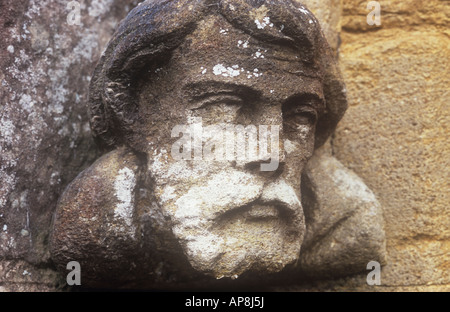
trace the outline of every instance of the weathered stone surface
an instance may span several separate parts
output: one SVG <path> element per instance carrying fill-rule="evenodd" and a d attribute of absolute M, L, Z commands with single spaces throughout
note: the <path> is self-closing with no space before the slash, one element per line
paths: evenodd
<path fill-rule="evenodd" d="M 101 0 L 83 1 L 81 8 L 81 25 L 68 25 L 67 20 L 68 14 L 67 1 L 39 1 L 29 0 L 13 1 L 5 0 L 0 3 L 0 82 L 0 263 L 1 283 L 19 283 L 19 279 L 13 278 L 7 259 L 21 259 L 28 262 L 27 270 L 31 273 L 33 265 L 49 266 L 49 256 L 47 244 L 51 219 L 60 193 L 82 168 L 94 160 L 97 154 L 90 134 L 86 106 L 88 86 L 92 71 L 116 24 L 129 10 L 129 5 L 136 5 L 136 1 L 113 1 Z M 18 289 L 27 290 L 28 276 L 23 276 L 24 282 Z M 13 284 L 8 284 L 10 289 L 15 289 Z M 39 282 L 33 278 L 33 283 Z"/>
<path fill-rule="evenodd" d="M 64 289 L 66 286 L 66 280 L 56 271 L 52 268 L 40 268 L 23 260 L 5 260 L 0 262 L 0 292 L 43 292 L 54 291 L 58 289 Z"/>
<path fill-rule="evenodd" d="M 367 1 L 345 0 L 343 4 L 341 60 L 348 89 L 350 108 L 333 141 L 333 155 L 365 181 L 380 202 L 386 218 L 388 263 L 382 270 L 381 286 L 367 286 L 365 274 L 354 277 L 315 283 L 311 286 L 291 287 L 286 290 L 339 291 L 448 291 L 449 252 L 448 223 L 448 146 L 446 142 L 449 111 L 446 90 L 448 83 L 448 40 L 448 4 L 444 1 L 380 1 L 382 10 L 382 25 L 377 27 L 366 25 Z M 0 238 L 0 291 L 46 290 L 58 288 L 60 277 L 38 271 L 34 264 L 44 267 L 49 263 L 46 243 L 51 214 L 64 187 L 96 157 L 90 138 L 87 125 L 86 102 L 90 73 L 111 35 L 116 24 L 138 1 L 123 1 L 95 0 L 82 2 L 81 27 L 67 25 L 67 1 L 5 1 L 0 2 L 0 81 Z M 340 31 L 336 18 L 338 4 L 333 1 L 327 8 L 312 0 L 304 2 L 318 17 L 333 48 L 339 39 L 328 34 Z M 329 15 L 331 22 L 321 20 Z M 25 258 L 26 261 L 6 259 Z"/>
<path fill-rule="evenodd" d="M 341 29 L 341 21 L 342 5 L 342 1 L 338 0 L 297 0 L 297 2 L 303 3 L 317 18 L 319 21 L 325 36 L 328 42 L 336 53 L 340 45 L 339 40 L 340 40 L 339 36 Z"/>
<path fill-rule="evenodd" d="M 448 21 L 449 15 L 448 10 L 448 3 L 445 1 L 434 0 L 425 2 L 418 0 L 394 1 L 378 1 L 381 7 L 381 26 L 372 26 L 367 23 L 367 16 L 371 9 L 367 9 L 369 1 L 361 0 L 344 0 L 342 5 L 343 7 L 343 13 L 341 23 L 344 32 L 353 33 L 359 33 L 372 32 L 381 29 L 392 30 L 398 27 L 404 30 L 413 30 L 411 29 L 424 30 L 428 26 L 439 29 L 444 32 L 448 32 Z"/>
<path fill-rule="evenodd" d="M 449 70 L 447 61 L 450 57 L 448 21 L 450 13 L 448 1 L 381 1 L 381 26 L 370 26 L 365 23 L 367 13 L 365 1 L 344 1 L 343 32 L 340 60 L 347 86 L 350 107 L 338 129 L 333 142 L 333 152 L 342 163 L 356 172 L 374 192 L 382 205 L 386 223 L 387 251 L 387 264 L 382 273 L 382 285 L 403 287 L 423 285 L 435 285 L 450 284 L 450 254 L 449 167 L 450 151 L 448 142 L 450 107 L 448 102 Z"/>
<path fill-rule="evenodd" d="M 303 168 L 315 149 L 323 145 L 346 109 L 345 89 L 331 50 L 325 41 L 315 17 L 304 7 L 289 1 L 260 3 L 230 0 L 216 3 L 185 1 L 172 2 L 146 1 L 131 12 L 115 32 L 96 70 L 91 84 L 90 101 L 91 127 L 97 142 L 110 152 L 81 174 L 68 187 L 58 205 L 50 243 L 54 261 L 62 270 L 69 259 L 79 259 L 91 268 L 84 272 L 89 286 L 125 287 L 138 276 L 151 285 L 192 285 L 199 281 L 196 277 L 230 281 L 242 276 L 251 280 L 287 269 L 292 272 L 298 259 L 306 230 L 306 247 L 300 266 L 310 277 L 333 277 L 361 272 L 370 260 L 384 261 L 384 235 L 379 206 L 374 196 L 357 176 L 344 168 L 335 158 L 318 154 L 310 166 L 304 186 L 311 196 L 302 208 L 300 185 Z M 194 151 L 194 161 L 189 146 L 187 158 L 178 159 L 174 153 L 174 129 L 183 124 L 191 131 L 225 124 L 249 126 L 280 126 L 281 145 L 272 138 L 272 145 L 283 146 L 276 168 L 267 173 L 261 170 L 266 159 L 262 155 L 228 159 L 228 140 L 227 158 L 203 159 Z M 211 135 L 193 137 L 195 149 L 210 140 Z M 216 144 L 215 149 L 223 152 L 223 148 Z M 304 207 L 308 212 L 305 223 Z"/>
<path fill-rule="evenodd" d="M 375 196 L 357 175 L 345 167 L 335 158 L 327 153 L 325 148 L 316 151 L 315 156 L 308 162 L 303 179 L 302 187 L 303 201 L 307 226 L 307 230 L 301 252 L 301 268 L 303 273 L 311 277 L 332 277 L 348 275 L 349 272 L 356 273 L 364 272 L 369 261 L 376 261 L 382 264 L 386 264 L 385 255 L 386 251 L 383 214 L 381 206 Z"/>

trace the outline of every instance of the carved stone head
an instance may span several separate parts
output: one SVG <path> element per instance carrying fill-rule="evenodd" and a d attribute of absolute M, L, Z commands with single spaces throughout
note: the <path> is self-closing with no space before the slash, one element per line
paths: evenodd
<path fill-rule="evenodd" d="M 214 279 L 231 278 L 259 273 L 275 273 L 295 265 L 299 259 L 307 228 L 305 214 L 301 191 L 302 172 L 315 149 L 323 145 L 346 110 L 345 89 L 332 53 L 313 14 L 296 1 L 217 0 L 213 1 L 145 1 L 133 10 L 120 24 L 96 68 L 91 84 L 90 104 L 91 128 L 96 141 L 107 153 L 71 183 L 61 198 L 55 215 L 51 244 L 53 259 L 62 268 L 69 261 L 79 261 L 91 285 L 130 285 L 191 282 L 199 276 L 208 276 Z"/>

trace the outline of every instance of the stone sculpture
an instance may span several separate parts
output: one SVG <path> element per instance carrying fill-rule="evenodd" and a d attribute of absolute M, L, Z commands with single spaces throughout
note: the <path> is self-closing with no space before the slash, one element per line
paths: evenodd
<path fill-rule="evenodd" d="M 133 10 L 120 24 L 96 68 L 91 83 L 89 107 L 93 136 L 106 153 L 71 183 L 61 197 L 54 217 L 50 246 L 54 262 L 64 272 L 69 261 L 78 261 L 81 265 L 83 284 L 92 287 L 191 287 L 205 280 L 209 285 L 259 280 L 285 272 L 294 272 L 299 284 L 304 276 L 314 278 L 354 274 L 365 270 L 365 264 L 372 260 L 384 262 L 384 236 L 381 210 L 374 196 L 361 180 L 332 157 L 319 149 L 327 140 L 346 110 L 345 88 L 332 52 L 322 34 L 319 23 L 307 8 L 295 1 L 217 0 L 145 1 Z M 258 137 L 256 153 L 238 154 L 252 149 L 226 140 L 239 135 L 229 129 L 237 130 L 247 141 Z M 269 155 L 262 153 L 265 139 Z M 192 134 L 202 128 L 203 134 Z"/>

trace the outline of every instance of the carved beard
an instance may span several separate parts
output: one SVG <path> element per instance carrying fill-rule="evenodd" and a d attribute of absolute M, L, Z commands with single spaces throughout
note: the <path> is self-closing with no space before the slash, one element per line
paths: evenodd
<path fill-rule="evenodd" d="M 245 272 L 250 271 L 279 272 L 287 265 L 298 260 L 305 229 L 303 210 L 298 194 L 282 177 L 270 182 L 263 177 L 233 168 L 229 165 L 217 167 L 202 163 L 197 166 L 189 166 L 187 162 L 169 163 L 167 153 L 160 153 L 149 162 L 148 173 L 154 182 L 154 191 L 160 211 L 167 221 L 167 227 L 171 228 L 191 266 L 197 271 L 217 278 L 228 277 L 235 278 Z"/>

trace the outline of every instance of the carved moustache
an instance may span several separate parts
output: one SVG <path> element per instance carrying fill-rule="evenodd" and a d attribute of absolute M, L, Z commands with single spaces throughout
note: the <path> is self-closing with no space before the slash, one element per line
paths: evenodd
<path fill-rule="evenodd" d="M 224 171 L 211 178 L 205 186 L 197 186 L 192 188 L 174 203 L 176 208 L 173 215 L 175 219 L 184 218 L 200 219 L 204 221 L 215 221 L 225 217 L 228 214 L 240 211 L 250 217 L 275 217 L 280 213 L 290 215 L 295 215 L 302 214 L 302 206 L 294 189 L 283 180 L 272 182 L 265 184 L 263 179 L 248 173 L 237 171 Z"/>

